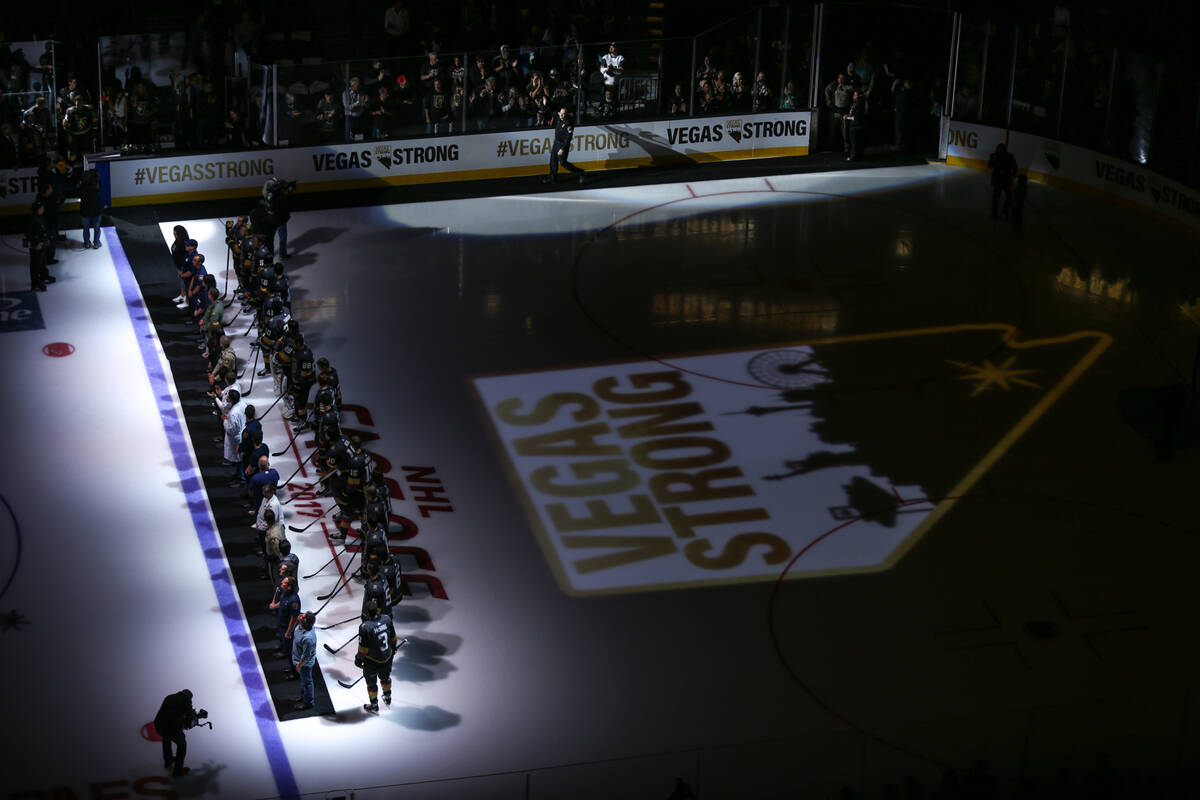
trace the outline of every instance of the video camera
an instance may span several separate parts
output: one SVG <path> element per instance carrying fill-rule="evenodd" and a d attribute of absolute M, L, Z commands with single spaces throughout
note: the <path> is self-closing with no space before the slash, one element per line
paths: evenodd
<path fill-rule="evenodd" d="M 295 191 L 299 183 L 296 180 L 288 181 L 283 180 L 276 177 L 269 182 L 268 194 L 272 196 L 290 193 Z"/>
<path fill-rule="evenodd" d="M 212 730 L 212 721 L 203 721 L 208 719 L 208 711 L 204 708 L 197 710 L 193 710 L 188 716 L 184 728 L 189 729 L 196 727 L 207 727 Z"/>

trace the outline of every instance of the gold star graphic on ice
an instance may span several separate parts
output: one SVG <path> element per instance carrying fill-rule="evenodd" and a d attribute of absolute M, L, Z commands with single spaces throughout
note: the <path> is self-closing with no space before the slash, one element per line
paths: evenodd
<path fill-rule="evenodd" d="M 976 396 L 994 385 L 999 387 L 1005 391 L 1009 391 L 1010 383 L 1037 388 L 1038 385 L 1019 376 L 1036 372 L 1036 369 L 1011 369 L 1017 356 L 1011 356 L 1001 364 L 997 365 L 992 364 L 990 360 L 983 360 L 981 365 L 971 365 L 948 359 L 949 363 L 969 371 L 969 374 L 958 376 L 963 380 L 977 382 L 975 387 L 970 396 Z"/>

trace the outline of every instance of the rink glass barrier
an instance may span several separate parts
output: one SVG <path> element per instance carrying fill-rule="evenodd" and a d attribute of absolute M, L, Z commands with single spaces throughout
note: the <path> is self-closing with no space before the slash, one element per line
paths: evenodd
<path fill-rule="evenodd" d="M 1086 7 L 1048 6 L 1021 24 L 976 17 L 959 17 L 955 20 L 960 32 L 948 71 L 947 111 L 954 121 L 1000 127 L 1088 149 L 1114 159 L 1154 171 L 1192 187 L 1200 186 L 1200 84 L 1192 67 L 1182 62 L 1184 56 L 1137 45 L 1146 22 L 1137 18 L 1108 19 Z"/>
<path fill-rule="evenodd" d="M 251 196 L 260 193 L 263 183 L 274 174 L 298 181 L 300 192 L 353 189 L 486 178 L 546 175 L 554 133 L 544 128 L 380 141 L 254 150 L 231 153 L 95 160 L 114 206 Z M 585 170 L 807 155 L 811 114 L 799 112 L 711 117 L 579 126 L 575 129 L 571 160 Z"/>

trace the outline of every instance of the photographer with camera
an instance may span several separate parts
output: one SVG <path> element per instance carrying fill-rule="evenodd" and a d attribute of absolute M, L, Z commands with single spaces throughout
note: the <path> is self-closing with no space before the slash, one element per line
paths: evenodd
<path fill-rule="evenodd" d="M 52 251 L 53 238 L 45 212 L 45 202 L 39 197 L 31 206 L 31 213 L 27 226 L 25 244 L 29 248 L 30 260 L 29 264 L 31 291 L 46 291 L 46 284 L 56 281 L 48 270 L 49 255 Z"/>
<path fill-rule="evenodd" d="M 208 717 L 208 712 L 204 709 L 197 710 L 192 707 L 192 691 L 186 689 L 165 697 L 154 719 L 154 726 L 162 740 L 164 767 L 172 770 L 172 775 L 179 777 L 190 771 L 184 764 L 187 748 L 184 730 L 194 727 L 206 725 L 211 729 L 211 722 L 200 722 Z M 172 742 L 176 751 L 172 754 Z"/>
<path fill-rule="evenodd" d="M 263 195 L 266 212 L 271 218 L 273 224 L 271 226 L 279 235 L 279 258 L 284 259 L 289 257 L 287 249 L 287 223 L 290 218 L 290 213 L 287 208 L 286 196 L 295 190 L 298 185 L 296 181 L 284 181 L 277 177 L 272 177 L 265 182 L 263 189 Z"/>

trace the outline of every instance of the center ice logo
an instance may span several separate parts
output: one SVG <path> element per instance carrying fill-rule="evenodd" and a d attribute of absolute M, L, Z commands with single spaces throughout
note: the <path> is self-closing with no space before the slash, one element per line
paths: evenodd
<path fill-rule="evenodd" d="M 41 329 L 45 327 L 36 293 L 28 292 L 14 292 L 0 295 L 0 332 L 10 332 Z"/>
<path fill-rule="evenodd" d="M 877 571 L 891 567 L 956 503 L 971 494 L 974 485 L 1107 346 L 1109 337 L 1092 331 L 1022 343 L 1011 326 L 997 323 L 866 334 L 673 358 L 477 378 L 473 383 L 494 429 L 512 479 L 562 589 L 575 595 L 775 580 L 795 555 L 789 578 Z"/>

